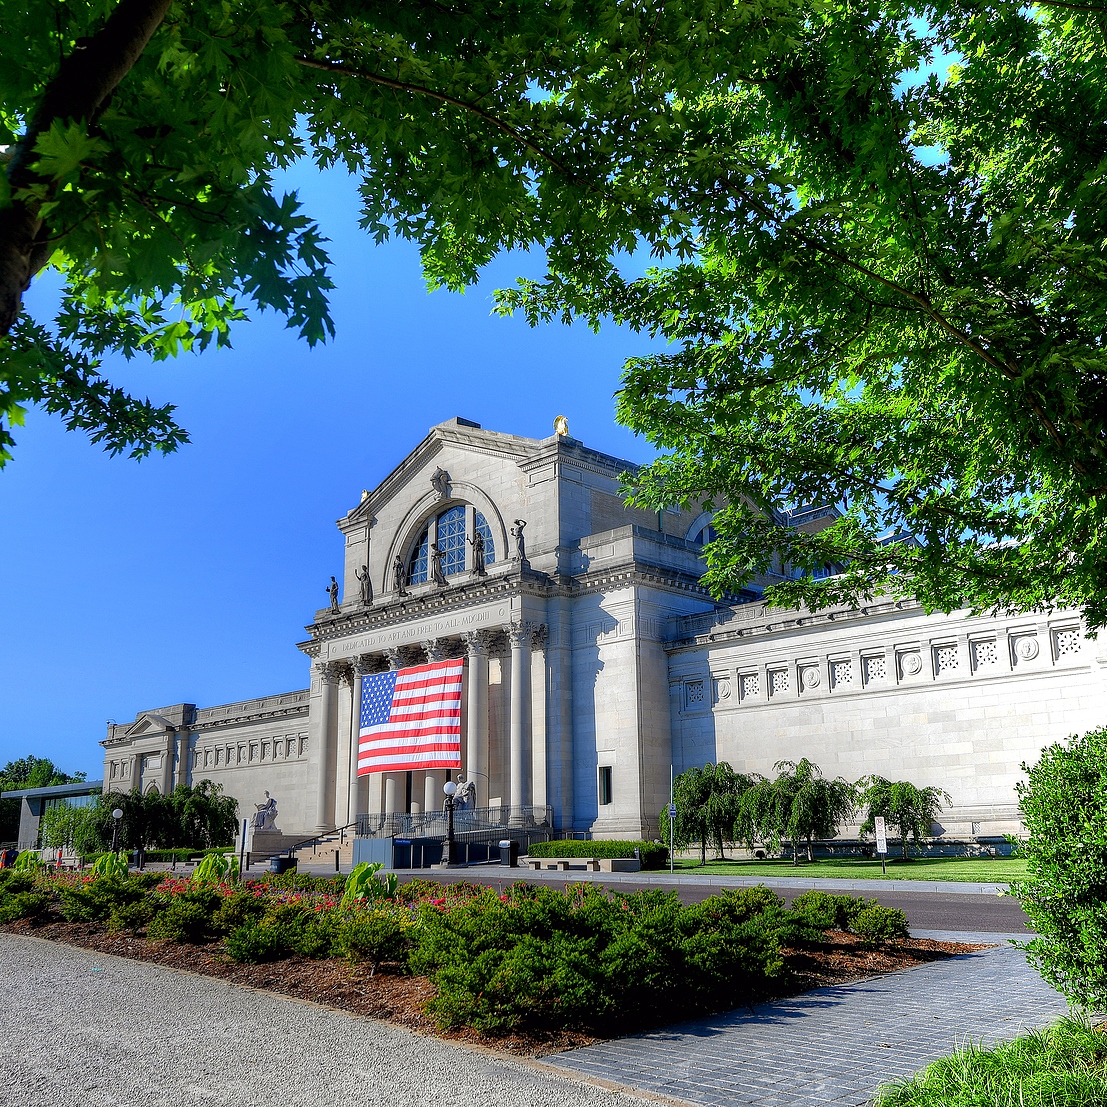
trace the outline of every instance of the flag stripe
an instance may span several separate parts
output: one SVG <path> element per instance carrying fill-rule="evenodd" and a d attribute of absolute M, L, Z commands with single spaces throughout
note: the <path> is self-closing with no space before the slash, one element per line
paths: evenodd
<path fill-rule="evenodd" d="M 365 677 L 363 681 L 362 706 L 359 732 L 358 775 L 415 769 L 460 768 L 460 718 L 464 659 L 452 659 Z"/>

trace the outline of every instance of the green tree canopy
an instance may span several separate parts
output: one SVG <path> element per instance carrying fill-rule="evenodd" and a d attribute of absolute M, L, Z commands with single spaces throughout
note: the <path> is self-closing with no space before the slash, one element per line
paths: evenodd
<path fill-rule="evenodd" d="M 743 797 L 742 827 L 743 835 L 751 846 L 759 840 L 777 849 L 783 840 L 792 840 L 793 864 L 798 864 L 799 841 L 806 841 L 808 860 L 813 861 L 813 840 L 832 838 L 855 811 L 857 799 L 855 786 L 841 778 L 828 780 L 816 764 L 803 757 L 799 762 L 781 761 L 774 766 L 778 776 L 755 783 Z"/>
<path fill-rule="evenodd" d="M 681 848 L 696 842 L 700 844 L 701 864 L 706 863 L 707 843 L 713 843 L 720 858 L 725 856 L 724 842 L 735 841 L 743 794 L 761 777 L 736 772 L 726 761 L 701 767 L 694 766 L 680 773 L 674 780 L 673 799 L 677 814 L 672 828 L 674 848 Z M 667 808 L 661 812 L 659 820 L 662 840 L 669 843 L 669 817 Z"/>
<path fill-rule="evenodd" d="M 1031 962 L 1070 1002 L 1098 1011 L 1107 1007 L 1107 726 L 1047 747 L 1035 766 L 1022 765 L 1029 777 L 1018 785 L 1020 806 L 1030 835 L 1026 846 L 1028 878 L 1013 887 L 1037 934 L 1025 945 Z"/>
<path fill-rule="evenodd" d="M 908 838 L 919 848 L 922 838 L 931 836 L 931 825 L 944 806 L 951 802 L 951 797 L 943 789 L 933 786 L 920 788 L 907 781 L 892 782 L 874 774 L 859 785 L 859 801 L 865 811 L 865 819 L 860 828 L 861 836 L 875 832 L 875 817 L 882 816 L 900 839 L 902 858 L 908 859 Z"/>
<path fill-rule="evenodd" d="M 707 579 L 720 595 L 761 574 L 776 574 L 769 597 L 783 605 L 857 603 L 879 592 L 918 597 L 928 609 L 1036 609 L 1082 604 L 1093 627 L 1107 623 L 1107 297 L 1102 277 L 1107 259 L 1105 9 L 1095 4 L 886 3 L 799 3 L 771 18 L 780 40 L 735 42 L 717 79 L 674 98 L 665 124 L 628 148 L 613 172 L 670 213 L 662 233 L 646 239 L 656 255 L 672 249 L 678 260 L 639 275 L 597 251 L 555 256 L 548 276 L 502 295 L 502 310 L 523 310 L 529 318 L 611 318 L 664 338 L 672 349 L 628 361 L 618 416 L 666 453 L 633 480 L 631 491 L 643 507 L 692 502 L 717 507 Z M 817 534 L 793 525 L 794 508 L 836 504 L 843 516 Z M 847 567 L 825 580 L 825 566 Z"/>
<path fill-rule="evenodd" d="M 615 319 L 672 343 L 669 349 L 627 362 L 618 416 L 665 451 L 629 488 L 643 506 L 691 502 L 718 507 L 707 580 L 720 594 L 762 574 L 776 574 L 769 598 L 784 605 L 858 603 L 877 592 L 918 597 L 927 608 L 1028 609 L 1081 604 L 1092 627 L 1107 623 L 1107 374 L 1104 362 L 1107 112 L 1103 8 L 1071 3 L 751 0 L 727 5 L 621 0 L 474 1 L 445 10 L 420 0 L 315 3 L 5 2 L 0 97 L 10 148 L 0 222 L 1 402 L 12 420 L 25 402 L 40 402 L 115 451 L 172 450 L 184 438 L 170 411 L 126 397 L 96 372 L 105 351 L 160 357 L 225 341 L 248 310 L 277 310 L 312 343 L 328 335 L 326 254 L 311 218 L 273 186 L 274 173 L 301 156 L 345 167 L 362 179 L 363 227 L 378 240 L 394 233 L 420 243 L 429 282 L 461 288 L 501 249 L 543 250 L 547 275 L 502 293 L 500 307 L 532 319 Z M 18 315 L 23 285 L 46 264 L 63 273 L 66 292 L 53 322 Z M 795 507 L 827 503 L 844 514 L 817 534 L 793 525 Z"/>

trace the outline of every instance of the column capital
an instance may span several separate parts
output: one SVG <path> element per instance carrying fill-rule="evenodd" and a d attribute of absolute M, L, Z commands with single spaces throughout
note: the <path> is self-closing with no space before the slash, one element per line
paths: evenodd
<path fill-rule="evenodd" d="M 382 651 L 387 658 L 390 671 L 395 671 L 401 668 L 403 664 L 402 650 L 398 647 L 386 648 Z"/>
<path fill-rule="evenodd" d="M 359 655 L 351 659 L 351 670 L 354 675 L 363 677 L 372 674 L 371 660 L 369 655 Z"/>
<path fill-rule="evenodd" d="M 491 644 L 491 633 L 486 630 L 463 631 L 460 636 L 465 645 L 469 658 L 482 655 L 487 657 Z"/>
<path fill-rule="evenodd" d="M 321 680 L 324 685 L 337 685 L 341 678 L 342 666 L 335 662 L 324 662 L 315 664 Z"/>
<path fill-rule="evenodd" d="M 531 627 L 531 648 L 534 650 L 544 650 L 548 637 L 548 626 L 544 623 L 527 624 Z"/>
<path fill-rule="evenodd" d="M 437 662 L 445 659 L 445 652 L 439 639 L 430 638 L 421 640 L 420 645 L 426 654 L 428 662 Z"/>
<path fill-rule="evenodd" d="M 544 643 L 547 629 L 545 624 L 520 620 L 511 622 L 504 627 L 509 642 L 512 649 L 527 648 L 541 648 L 540 643 Z"/>

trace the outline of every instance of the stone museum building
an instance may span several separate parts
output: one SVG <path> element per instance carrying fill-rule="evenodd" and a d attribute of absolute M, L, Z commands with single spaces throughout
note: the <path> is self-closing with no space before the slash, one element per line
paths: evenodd
<path fill-rule="evenodd" d="M 179 782 L 216 781 L 249 813 L 268 790 L 278 801 L 280 830 L 302 837 L 350 824 L 362 813 L 417 813 L 441 808 L 445 771 L 356 774 L 360 698 L 364 675 L 445 658 L 465 658 L 462 776 L 475 784 L 477 808 L 549 804 L 555 828 L 600 837 L 651 837 L 669 793 L 670 772 L 725 759 L 737 770 L 771 773 L 775 762 L 810 757 L 830 776 L 880 775 L 945 788 L 953 799 L 934 832 L 959 840 L 1016 830 L 1016 781 L 1045 744 L 1103 723 L 1107 704 L 1107 639 L 1087 640 L 1078 612 L 987 617 L 928 615 L 912 600 L 879 602 L 818 613 L 768 609 L 759 598 L 760 580 L 732 602 L 717 604 L 699 583 L 711 515 L 627 509 L 620 495 L 620 476 L 635 465 L 589 448 L 562 431 L 542 440 L 488 430 L 457 417 L 439 425 L 337 524 L 345 539 L 345 564 L 301 644 L 309 687 L 217 707 L 182 703 L 141 712 L 132 724 L 110 725 L 104 744 L 104 789 L 170 790 Z M 793 524 L 817 530 L 835 515 L 827 508 L 796 512 Z"/>

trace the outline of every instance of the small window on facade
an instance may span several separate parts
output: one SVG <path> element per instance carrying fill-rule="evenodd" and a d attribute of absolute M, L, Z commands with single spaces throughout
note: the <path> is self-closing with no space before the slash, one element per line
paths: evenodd
<path fill-rule="evenodd" d="M 599 766 L 599 805 L 610 805 L 612 802 L 612 766 Z"/>

